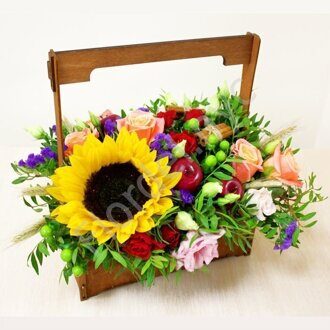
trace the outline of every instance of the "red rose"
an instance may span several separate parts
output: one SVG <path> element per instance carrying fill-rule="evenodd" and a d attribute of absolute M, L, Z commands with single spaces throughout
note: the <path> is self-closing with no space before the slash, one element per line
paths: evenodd
<path fill-rule="evenodd" d="M 185 152 L 189 154 L 190 154 L 196 151 L 198 145 L 197 142 L 196 137 L 192 134 L 188 133 L 187 131 L 183 131 L 182 133 L 171 132 L 169 133 L 172 138 L 176 143 L 180 143 L 181 141 L 186 140 L 187 142 L 185 146 Z"/>
<path fill-rule="evenodd" d="M 162 112 L 157 113 L 157 117 L 160 118 L 164 118 L 165 124 L 165 128 L 167 128 L 171 127 L 174 121 L 177 117 L 177 114 L 175 110 L 168 110 L 170 111 Z"/>
<path fill-rule="evenodd" d="M 144 260 L 148 260 L 150 257 L 153 250 L 159 250 L 163 249 L 166 245 L 166 244 L 158 242 L 155 240 L 149 235 L 145 233 L 134 233 L 130 238 L 125 244 L 122 248 L 123 251 L 130 255 L 140 258 Z"/>
<path fill-rule="evenodd" d="M 204 124 L 204 111 L 200 109 L 192 109 L 189 111 L 185 112 L 184 121 L 187 121 L 193 118 L 194 118 L 198 119 L 199 123 L 199 126 L 203 126 Z"/>
<path fill-rule="evenodd" d="M 172 224 L 162 226 L 160 230 L 161 231 L 161 235 L 164 241 L 166 241 L 171 249 L 175 249 L 178 245 L 180 240 L 180 232 L 177 228 L 174 223 L 170 223 Z"/>

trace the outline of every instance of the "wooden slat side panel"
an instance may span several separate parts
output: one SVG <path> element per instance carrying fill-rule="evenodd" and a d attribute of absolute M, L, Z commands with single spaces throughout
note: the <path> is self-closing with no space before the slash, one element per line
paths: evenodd
<path fill-rule="evenodd" d="M 94 264 L 90 263 L 88 267 L 88 272 L 84 276 L 80 278 L 76 278 L 79 287 L 81 300 L 85 300 L 102 292 L 113 288 L 131 283 L 137 282 L 137 280 L 131 272 L 127 270 L 123 270 L 121 266 L 117 265 L 112 272 L 107 272 L 101 267 L 97 269 L 94 268 Z M 225 241 L 222 237 L 218 242 L 219 259 L 228 257 L 233 256 L 242 256 L 246 254 L 242 251 L 239 247 L 235 246 L 232 252 L 226 244 Z M 120 272 L 119 276 L 115 275 Z M 162 274 L 157 274 L 158 277 Z M 250 252 L 248 250 L 248 255 Z"/>
<path fill-rule="evenodd" d="M 252 47 L 253 35 L 243 35 L 239 36 L 212 38 L 177 41 L 110 47 L 80 50 L 65 51 L 56 53 L 58 68 L 58 81 L 60 85 L 63 84 L 89 81 L 91 72 L 95 69 L 100 68 L 145 63 L 183 59 L 207 57 L 212 56 L 222 56 L 225 65 L 246 64 L 250 62 Z"/>

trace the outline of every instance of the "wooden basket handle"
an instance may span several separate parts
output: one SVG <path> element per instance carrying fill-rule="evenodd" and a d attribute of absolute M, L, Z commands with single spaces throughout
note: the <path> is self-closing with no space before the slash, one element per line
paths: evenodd
<path fill-rule="evenodd" d="M 254 77 L 257 61 L 260 43 L 260 39 L 258 35 L 249 33 L 245 35 L 198 39 L 141 44 L 79 50 L 63 51 L 56 52 L 52 50 L 49 51 L 48 73 L 54 98 L 56 123 L 56 130 L 58 146 L 58 159 L 59 165 L 63 165 L 64 151 L 64 141 L 62 127 L 62 123 L 60 89 L 60 85 L 65 84 L 89 81 L 91 72 L 95 69 L 99 68 L 135 64 L 183 59 L 216 56 L 223 56 L 223 65 L 232 65 L 243 64 L 242 77 L 240 92 L 240 96 L 244 102 L 244 107 L 248 112 L 250 102 Z"/>

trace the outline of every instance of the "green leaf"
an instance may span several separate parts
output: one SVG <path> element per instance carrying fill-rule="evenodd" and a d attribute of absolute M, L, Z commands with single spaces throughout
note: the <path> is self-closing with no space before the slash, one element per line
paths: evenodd
<path fill-rule="evenodd" d="M 98 269 L 99 267 L 106 258 L 108 253 L 108 252 L 106 249 L 102 251 L 98 256 L 95 262 L 95 269 Z"/>
<path fill-rule="evenodd" d="M 222 164 L 221 167 L 222 168 L 226 170 L 230 173 L 233 174 L 234 172 L 234 168 L 228 164 Z"/>
<path fill-rule="evenodd" d="M 127 268 L 127 263 L 126 261 L 121 254 L 115 251 L 110 251 L 110 252 L 114 259 L 124 267 Z"/>
<path fill-rule="evenodd" d="M 43 255 L 37 248 L 36 252 L 36 256 L 40 265 L 42 265 L 43 259 Z"/>
<path fill-rule="evenodd" d="M 292 238 L 292 245 L 295 246 L 297 245 L 298 239 L 300 232 L 299 226 L 294 232 Z"/>
<path fill-rule="evenodd" d="M 216 172 L 212 174 L 220 180 L 231 180 L 232 178 L 233 177 L 222 172 Z"/>
<path fill-rule="evenodd" d="M 19 184 L 25 182 L 28 178 L 28 176 L 22 176 L 12 181 L 12 184 Z"/>
<path fill-rule="evenodd" d="M 303 227 L 305 228 L 309 228 L 313 226 L 317 223 L 316 219 L 315 221 L 313 221 L 308 224 Z"/>
<path fill-rule="evenodd" d="M 141 271 L 141 275 L 143 275 L 148 269 L 151 265 L 151 259 L 149 259 L 142 268 Z"/>
<path fill-rule="evenodd" d="M 175 270 L 177 262 L 175 258 L 172 257 L 170 260 L 170 262 L 169 271 L 172 272 Z"/>
<path fill-rule="evenodd" d="M 159 260 L 154 258 L 153 256 L 152 261 L 152 263 L 155 267 L 159 269 L 163 269 L 164 267 L 163 263 Z"/>
<path fill-rule="evenodd" d="M 41 241 L 38 245 L 38 249 L 43 255 L 48 256 L 49 256 L 49 252 L 46 245 L 42 242 Z"/>
<path fill-rule="evenodd" d="M 268 232 L 266 235 L 266 238 L 272 239 L 274 236 L 275 235 L 277 234 L 277 228 L 274 228 L 269 231 Z"/>
<path fill-rule="evenodd" d="M 310 213 L 309 213 L 305 215 L 300 217 L 301 222 L 302 221 L 306 221 L 309 220 L 315 216 L 316 214 L 316 212 L 312 212 Z"/>
<path fill-rule="evenodd" d="M 74 265 L 76 262 L 79 250 L 79 249 L 80 248 L 76 247 L 73 252 L 72 255 L 72 261 Z"/>
<path fill-rule="evenodd" d="M 244 251 L 242 252 L 247 253 L 246 249 L 245 248 L 244 244 L 241 238 L 239 236 L 237 240 L 239 247 Z"/>
<path fill-rule="evenodd" d="M 135 269 L 141 264 L 142 260 L 143 259 L 137 258 L 135 258 L 133 262 L 133 268 Z"/>
<path fill-rule="evenodd" d="M 96 261 L 100 253 L 103 251 L 104 245 L 100 245 L 94 252 L 93 259 L 94 263 Z"/>
<path fill-rule="evenodd" d="M 147 278 L 146 283 L 149 288 L 153 283 L 155 278 L 155 269 L 151 267 L 150 269 L 149 267 L 147 274 Z"/>
<path fill-rule="evenodd" d="M 31 255 L 31 263 L 36 273 L 39 275 L 39 269 L 37 261 L 35 256 L 33 252 Z"/>

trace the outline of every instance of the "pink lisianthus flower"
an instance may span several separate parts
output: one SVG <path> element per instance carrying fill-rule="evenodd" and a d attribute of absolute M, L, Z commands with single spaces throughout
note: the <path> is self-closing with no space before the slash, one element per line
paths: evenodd
<path fill-rule="evenodd" d="M 117 120 L 117 127 L 120 132 L 121 127 L 125 127 L 130 132 L 136 132 L 140 139 L 146 138 L 148 142 L 151 142 L 158 133 L 162 133 L 164 130 L 164 118 L 157 118 L 151 113 L 140 110 L 136 110 L 131 112 L 124 118 Z"/>
<path fill-rule="evenodd" d="M 177 270 L 183 267 L 186 271 L 192 272 L 196 269 L 199 269 L 203 267 L 204 263 L 207 265 L 215 258 L 219 258 L 218 247 L 218 239 L 223 236 L 225 232 L 223 229 L 217 234 L 202 233 L 199 237 L 192 242 L 192 240 L 196 234 L 196 231 L 189 231 L 186 236 L 186 239 L 180 243 L 180 245 L 177 251 L 172 253 L 172 256 L 177 260 L 177 264 L 176 268 Z"/>
<path fill-rule="evenodd" d="M 294 158 L 293 153 L 291 148 L 287 148 L 282 154 L 281 149 L 281 144 L 278 144 L 274 152 L 273 156 L 266 160 L 264 164 L 264 168 L 266 173 L 269 178 L 277 179 L 287 185 L 300 187 L 304 184 L 299 179 L 299 169 L 297 164 Z"/>
<path fill-rule="evenodd" d="M 243 159 L 241 163 L 233 163 L 233 167 L 235 171 L 235 176 L 243 183 L 250 181 L 254 174 L 258 171 L 263 171 L 262 165 L 263 161 L 260 150 L 244 139 L 238 139 L 235 144 L 232 145 L 231 149 L 234 155 L 239 157 Z"/>

